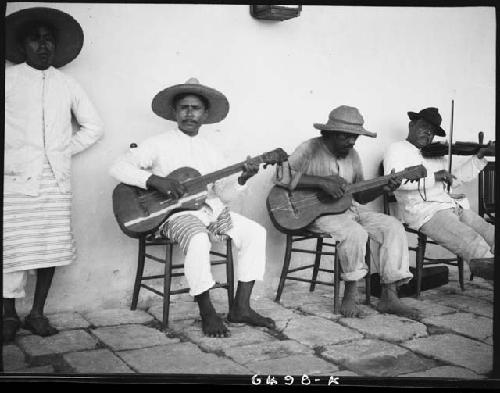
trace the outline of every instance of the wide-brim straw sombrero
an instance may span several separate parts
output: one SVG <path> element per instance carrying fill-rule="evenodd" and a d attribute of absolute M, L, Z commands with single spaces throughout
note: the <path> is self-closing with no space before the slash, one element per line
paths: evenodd
<path fill-rule="evenodd" d="M 363 127 L 364 119 L 357 108 L 343 105 L 332 110 L 329 115 L 328 121 L 325 123 L 314 123 L 313 125 L 316 129 L 335 132 L 342 132 L 363 135 L 374 138 L 378 135 L 375 133 L 367 130 Z"/>
<path fill-rule="evenodd" d="M 83 31 L 79 23 L 70 15 L 59 10 L 45 7 L 35 7 L 17 11 L 7 16 L 5 20 L 6 44 L 6 59 L 17 64 L 26 61 L 25 55 L 19 46 L 18 35 L 28 24 L 35 22 L 44 22 L 55 29 L 56 37 L 56 44 L 54 58 L 52 65 L 57 68 L 66 65 L 77 57 L 83 47 L 84 37 Z"/>
<path fill-rule="evenodd" d="M 178 84 L 167 88 L 156 94 L 152 101 L 152 109 L 155 114 L 168 120 L 176 121 L 175 110 L 173 106 L 173 101 L 176 96 L 183 94 L 192 94 L 203 97 L 209 102 L 208 115 L 204 123 L 217 123 L 224 119 L 229 111 L 229 103 L 225 95 L 217 90 L 203 85 L 195 78 L 191 78 L 183 84 Z"/>

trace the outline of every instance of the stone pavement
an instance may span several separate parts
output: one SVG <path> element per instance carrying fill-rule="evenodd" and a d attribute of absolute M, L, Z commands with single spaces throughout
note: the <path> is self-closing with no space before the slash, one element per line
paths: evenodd
<path fill-rule="evenodd" d="M 466 291 L 461 291 L 454 275 L 450 272 L 450 284 L 422 293 L 421 299 L 404 298 L 404 302 L 420 311 L 420 320 L 415 320 L 379 313 L 373 308 L 379 299 L 372 297 L 372 306 L 361 305 L 365 315 L 361 318 L 347 318 L 333 314 L 333 296 L 331 288 L 319 285 L 311 294 L 305 284 L 291 281 L 287 281 L 280 304 L 273 302 L 274 292 L 252 301 L 253 307 L 263 314 L 273 317 L 277 324 L 277 329 L 254 328 L 241 324 L 230 324 L 231 338 L 207 338 L 202 335 L 196 304 L 188 297 L 178 296 L 172 304 L 169 327 L 165 332 L 161 331 L 162 306 L 160 297 L 147 309 L 132 311 L 125 309 L 111 309 L 88 312 L 69 312 L 47 315 L 60 332 L 56 335 L 45 339 L 22 330 L 14 342 L 3 347 L 4 372 L 11 374 L 26 373 L 61 374 L 154 373 L 214 375 L 247 375 L 250 381 L 251 376 L 318 375 L 340 377 L 426 377 L 457 378 L 471 380 L 487 378 L 492 368 L 492 335 L 493 291 L 492 284 L 480 278 L 466 282 Z M 226 291 L 218 289 L 211 292 L 215 307 L 222 314 L 227 313 Z M 360 288 L 360 300 L 365 298 Z"/>

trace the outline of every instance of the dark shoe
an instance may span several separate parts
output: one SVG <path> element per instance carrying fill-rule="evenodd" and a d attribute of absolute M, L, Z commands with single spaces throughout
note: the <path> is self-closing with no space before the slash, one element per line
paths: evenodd
<path fill-rule="evenodd" d="M 21 323 L 19 317 L 15 316 L 17 317 L 3 317 L 3 322 L 2 339 L 3 343 L 5 343 L 13 341 L 15 337 L 17 332 L 20 328 Z"/>
<path fill-rule="evenodd" d="M 28 314 L 25 318 L 23 327 L 28 330 L 37 335 L 44 337 L 54 335 L 59 331 L 50 325 L 47 317 L 41 315 L 39 316 Z"/>

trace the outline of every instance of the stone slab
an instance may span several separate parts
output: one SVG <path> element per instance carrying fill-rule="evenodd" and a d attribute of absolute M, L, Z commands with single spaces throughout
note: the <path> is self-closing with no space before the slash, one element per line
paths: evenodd
<path fill-rule="evenodd" d="M 285 287 L 283 292 L 279 303 L 285 307 L 290 308 L 297 308 L 302 305 L 310 303 L 314 304 L 322 302 L 328 304 L 333 304 L 333 295 L 329 297 L 323 295 L 315 292 L 296 291 L 289 289 L 288 291 L 285 283 Z"/>
<path fill-rule="evenodd" d="M 446 328 L 460 334 L 480 340 L 485 340 L 493 334 L 493 323 L 492 319 L 487 318 L 467 313 L 454 313 L 454 314 L 438 316 L 425 319 L 421 321 L 426 324 L 431 324 L 439 327 Z"/>
<path fill-rule="evenodd" d="M 393 377 L 405 373 L 422 371 L 437 366 L 436 362 L 430 359 L 422 358 L 411 352 L 407 351 L 406 353 L 396 356 L 384 356 L 368 358 L 361 360 L 350 360 L 345 362 L 344 366 L 360 375 L 375 377 Z"/>
<path fill-rule="evenodd" d="M 63 355 L 64 360 L 78 373 L 92 373 L 96 374 L 107 373 L 133 373 L 133 371 L 120 359 L 110 351 L 107 349 L 100 349 L 96 350 L 79 352 L 74 352 Z"/>
<path fill-rule="evenodd" d="M 492 347 L 486 344 L 467 338 L 453 334 L 432 335 L 426 338 L 415 339 L 401 344 L 415 352 L 438 359 L 447 363 L 464 367 L 480 374 L 488 373 L 492 368 Z"/>
<path fill-rule="evenodd" d="M 70 352 L 96 348 L 97 343 L 97 339 L 86 332 L 82 330 L 66 330 L 52 336 L 46 337 L 42 337 L 35 335 L 29 335 L 21 337 L 17 340 L 19 345 L 25 353 L 32 357 Z"/>
<path fill-rule="evenodd" d="M 40 374 L 50 374 L 55 373 L 55 368 L 51 365 L 43 365 L 45 366 L 41 366 L 26 368 L 11 371 L 14 373 L 19 373 Z"/>
<path fill-rule="evenodd" d="M 292 310 L 284 307 L 278 303 L 272 302 L 255 302 L 253 308 L 259 313 L 267 317 L 271 318 L 275 321 L 288 320 L 295 317 L 299 317 L 300 315 Z"/>
<path fill-rule="evenodd" d="M 235 347 L 230 347 L 223 350 L 224 354 L 234 360 L 238 363 L 243 364 L 253 361 L 265 360 L 286 357 L 298 354 L 313 354 L 313 351 L 308 347 L 291 340 L 286 340 L 284 341 L 274 341 Z"/>
<path fill-rule="evenodd" d="M 89 327 L 91 324 L 78 313 L 74 312 L 63 312 L 65 313 L 48 314 L 47 317 L 52 325 L 59 330 L 72 329 L 84 329 Z"/>
<path fill-rule="evenodd" d="M 162 373 L 185 374 L 250 374 L 248 369 L 226 358 L 219 357 L 214 354 L 202 352 L 197 346 L 191 343 L 186 342 L 184 343 L 174 344 L 134 350 L 120 352 L 119 355 L 122 360 L 139 373 Z"/>
<path fill-rule="evenodd" d="M 295 355 L 278 359 L 273 359 L 252 361 L 244 365 L 254 373 L 270 375 L 276 376 L 281 375 L 300 375 L 307 374 L 308 376 L 315 375 L 335 374 L 338 369 L 338 367 L 324 360 L 312 355 Z"/>
<path fill-rule="evenodd" d="M 355 329 L 374 338 L 395 342 L 399 342 L 408 340 L 417 337 L 423 337 L 427 336 L 427 327 L 423 324 L 409 319 L 388 314 L 381 314 L 360 318 L 343 318 L 342 323 L 353 329 Z"/>
<path fill-rule="evenodd" d="M 458 311 L 454 308 L 448 307 L 444 305 L 428 300 L 424 300 L 407 297 L 405 298 L 401 298 L 402 303 L 411 308 L 416 309 L 419 313 L 421 319 L 434 316 L 453 313 Z"/>
<path fill-rule="evenodd" d="M 320 355 L 338 364 L 338 363 L 343 364 L 347 362 L 362 361 L 382 357 L 396 357 L 404 354 L 408 352 L 408 350 L 399 346 L 379 340 L 366 339 L 368 340 L 360 340 L 346 344 L 328 345 Z"/>
<path fill-rule="evenodd" d="M 305 345 L 315 347 L 324 346 L 330 344 L 334 344 L 346 341 L 350 341 L 360 339 L 363 337 L 361 334 L 332 321 L 314 316 L 305 316 L 300 318 L 294 319 L 289 322 L 287 327 L 283 330 L 283 334 L 289 338 L 297 341 Z"/>
<path fill-rule="evenodd" d="M 436 300 L 436 302 L 447 306 L 452 307 L 465 312 L 468 312 L 487 317 L 492 318 L 493 314 L 493 304 L 483 299 L 468 297 L 470 296 L 454 295 L 448 295 L 450 296 L 443 297 Z"/>
<path fill-rule="evenodd" d="M 123 350 L 149 347 L 176 343 L 180 341 L 178 338 L 168 338 L 165 333 L 153 328 L 141 325 L 129 324 L 131 325 L 124 325 L 103 327 L 93 330 L 92 333 L 100 339 L 105 345 L 110 347 L 113 351 L 119 351 Z"/>
<path fill-rule="evenodd" d="M 141 324 L 149 322 L 154 319 L 151 315 L 141 310 L 134 310 L 134 311 L 124 308 L 117 309 L 102 309 L 85 313 L 84 318 L 88 320 L 92 325 L 96 327 L 129 324 Z"/>
<path fill-rule="evenodd" d="M 176 302 L 170 304 L 169 317 L 169 323 L 172 321 L 188 319 L 194 319 L 199 317 L 199 310 L 197 304 L 194 302 Z M 148 313 L 152 314 L 155 318 L 162 322 L 163 318 L 163 303 L 159 303 L 154 305 L 148 309 Z"/>
<path fill-rule="evenodd" d="M 242 324 L 227 324 L 230 332 L 230 337 L 218 338 L 208 337 L 203 334 L 200 322 L 195 322 L 193 325 L 189 326 L 183 330 L 183 334 L 191 341 L 206 351 L 220 352 L 232 347 L 237 347 L 252 344 L 272 341 L 276 339 L 263 331 L 264 328 L 257 328 Z"/>
<path fill-rule="evenodd" d="M 4 345 L 2 349 L 2 356 L 4 371 L 8 372 L 19 369 L 23 369 L 27 367 L 27 364 L 25 360 L 25 355 L 18 346 L 11 344 L 7 345 Z"/>
<path fill-rule="evenodd" d="M 334 307 L 333 303 L 329 304 L 322 302 L 317 303 L 311 303 L 303 304 L 297 308 L 302 312 L 310 315 L 314 315 L 319 317 L 331 320 L 337 320 L 341 318 L 341 314 L 334 314 Z"/>
<path fill-rule="evenodd" d="M 449 366 L 440 366 L 442 367 L 437 367 L 424 371 L 412 373 L 398 375 L 398 377 L 406 377 L 429 378 L 443 378 L 452 379 L 456 378 L 465 379 L 479 379 L 483 377 L 467 369 L 461 367 Z"/>

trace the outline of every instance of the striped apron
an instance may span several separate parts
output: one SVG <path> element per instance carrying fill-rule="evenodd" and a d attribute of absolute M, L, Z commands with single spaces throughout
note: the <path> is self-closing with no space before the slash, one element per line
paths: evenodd
<path fill-rule="evenodd" d="M 201 220 L 194 216 L 189 214 L 183 214 L 171 217 L 159 228 L 159 234 L 167 237 L 171 240 L 177 242 L 186 255 L 191 238 L 198 233 L 207 233 L 212 241 L 222 241 L 225 237 L 224 235 L 231 229 L 233 225 L 231 220 L 229 208 L 225 207 L 215 221 L 212 222 L 207 228 Z"/>
<path fill-rule="evenodd" d="M 5 194 L 3 206 L 3 272 L 6 273 L 23 270 L 27 270 L 67 265 L 75 260 L 75 246 L 71 229 L 71 207 L 72 193 L 61 193 L 50 166 L 46 158 L 44 164 L 38 197 L 19 194 Z"/>

